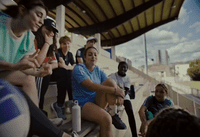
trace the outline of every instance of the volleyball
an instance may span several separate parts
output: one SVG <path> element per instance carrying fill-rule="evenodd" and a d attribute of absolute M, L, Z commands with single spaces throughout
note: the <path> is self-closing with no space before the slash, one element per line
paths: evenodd
<path fill-rule="evenodd" d="M 18 89 L 1 79 L 0 80 L 0 136 L 3 137 L 27 137 L 29 131 L 30 125 L 30 114 L 28 105 L 25 98 L 23 96 Z"/>

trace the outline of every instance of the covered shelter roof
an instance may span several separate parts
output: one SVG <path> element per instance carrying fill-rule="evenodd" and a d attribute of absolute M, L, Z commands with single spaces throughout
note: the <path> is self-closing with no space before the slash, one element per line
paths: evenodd
<path fill-rule="evenodd" d="M 63 4 L 65 7 L 65 27 L 68 31 L 76 34 L 80 34 L 87 37 L 96 33 L 101 33 L 101 46 L 115 46 L 124 43 L 137 37 L 152 29 L 164 24 L 178 19 L 179 13 L 184 0 L 67 0 L 69 1 L 63 0 L 44 0 L 45 3 L 50 10 L 49 16 L 55 19 L 56 13 L 56 6 Z"/>

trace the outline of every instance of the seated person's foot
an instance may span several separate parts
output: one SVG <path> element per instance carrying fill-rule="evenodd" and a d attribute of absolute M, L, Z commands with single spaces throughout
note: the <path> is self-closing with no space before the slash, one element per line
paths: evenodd
<path fill-rule="evenodd" d="M 59 107 L 56 102 L 51 104 L 51 108 L 54 110 L 56 117 L 61 118 L 64 120 L 66 120 L 66 117 L 64 111 L 64 107 Z"/>
<path fill-rule="evenodd" d="M 112 115 L 112 123 L 115 127 L 115 128 L 119 129 L 123 130 L 121 129 L 126 129 L 126 126 L 121 119 L 116 113 L 113 117 Z"/>
<path fill-rule="evenodd" d="M 62 118 L 54 118 L 52 119 L 48 119 L 56 126 L 60 126 L 62 124 L 63 120 Z"/>

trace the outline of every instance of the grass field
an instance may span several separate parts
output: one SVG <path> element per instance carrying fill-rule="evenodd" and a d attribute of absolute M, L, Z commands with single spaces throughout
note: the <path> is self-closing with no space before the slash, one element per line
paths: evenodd
<path fill-rule="evenodd" d="M 195 88 L 200 90 L 200 81 L 192 81 L 188 82 L 183 82 L 182 84 L 189 86 L 192 88 Z"/>

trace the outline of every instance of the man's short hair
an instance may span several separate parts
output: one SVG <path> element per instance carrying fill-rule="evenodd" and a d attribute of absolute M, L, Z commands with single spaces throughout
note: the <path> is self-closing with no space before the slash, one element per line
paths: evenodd
<path fill-rule="evenodd" d="M 68 36 L 64 36 L 59 39 L 59 44 L 61 44 L 65 42 L 66 41 L 70 41 L 71 43 L 71 40 Z"/>

